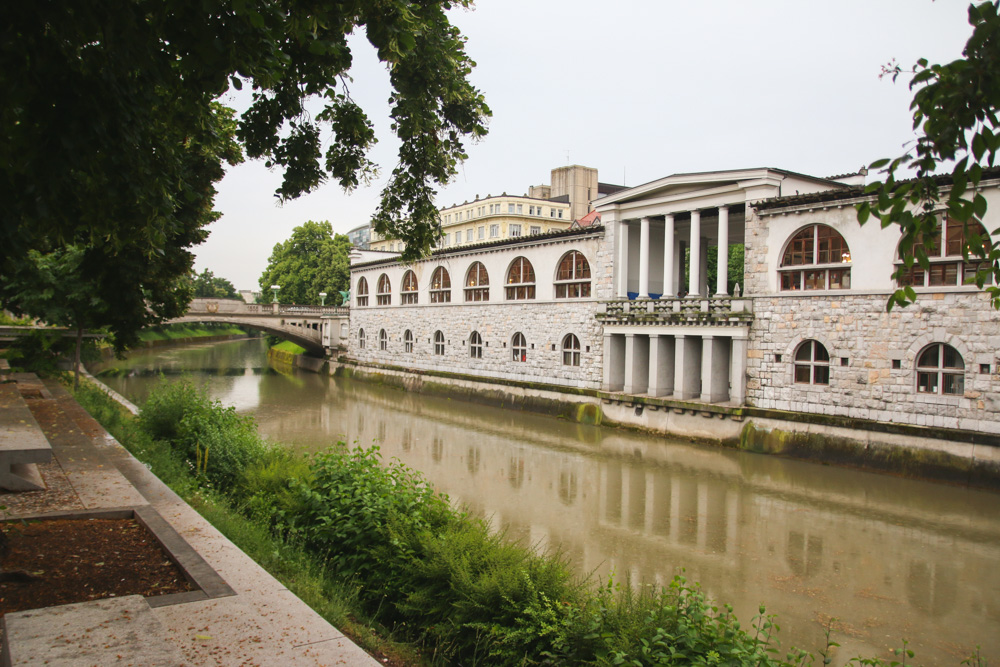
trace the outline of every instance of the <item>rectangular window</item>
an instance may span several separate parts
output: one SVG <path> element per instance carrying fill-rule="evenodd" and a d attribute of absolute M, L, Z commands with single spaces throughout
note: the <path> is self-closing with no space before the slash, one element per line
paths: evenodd
<path fill-rule="evenodd" d="M 929 274 L 929 284 L 932 286 L 952 286 L 957 284 L 958 276 L 958 265 L 955 263 L 945 263 L 941 264 L 931 264 Z"/>
<path fill-rule="evenodd" d="M 473 240 L 473 229 L 471 228 L 467 230 L 466 234 L 466 238 L 467 242 L 472 242 Z"/>
<path fill-rule="evenodd" d="M 495 238 L 499 237 L 500 233 L 500 228 L 499 224 L 492 224 L 490 227 L 490 238 Z"/>
<path fill-rule="evenodd" d="M 513 214 L 515 211 L 515 206 L 513 203 L 509 203 L 508 206 L 508 213 Z"/>
<path fill-rule="evenodd" d="M 556 213 L 555 209 L 551 209 L 550 207 L 550 217 L 554 218 Z"/>
<path fill-rule="evenodd" d="M 536 235 L 541 234 L 541 227 L 539 226 L 534 226 L 534 225 L 530 227 L 530 234 L 532 235 Z"/>
<path fill-rule="evenodd" d="M 455 244 L 457 245 L 461 244 L 462 240 L 462 232 L 460 231 L 456 231 L 455 234 Z"/>
<path fill-rule="evenodd" d="M 563 210 L 560 209 L 558 212 L 558 218 L 563 218 Z"/>
<path fill-rule="evenodd" d="M 533 206 L 529 206 L 529 214 L 531 215 L 535 215 L 535 207 Z"/>
<path fill-rule="evenodd" d="M 450 244 L 450 238 L 451 238 L 449 234 L 445 234 L 443 237 L 443 242 L 445 247 L 448 247 Z"/>
<path fill-rule="evenodd" d="M 521 224 L 509 224 L 509 237 L 517 237 L 521 236 Z"/>
<path fill-rule="evenodd" d="M 485 226 L 479 226 L 478 229 L 478 239 L 482 241 L 485 237 Z"/>
<path fill-rule="evenodd" d="M 523 214 L 523 205 L 521 204 L 517 204 L 517 214 Z"/>

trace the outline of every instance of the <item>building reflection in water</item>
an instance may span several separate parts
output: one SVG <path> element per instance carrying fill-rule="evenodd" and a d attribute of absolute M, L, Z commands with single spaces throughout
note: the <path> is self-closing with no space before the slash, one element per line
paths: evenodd
<path fill-rule="evenodd" d="M 338 439 L 365 445 L 377 440 L 386 459 L 394 457 L 425 473 L 432 484 L 471 512 L 488 518 L 510 537 L 543 548 L 558 548 L 584 576 L 627 578 L 633 585 L 668 583 L 678 572 L 702 584 L 708 595 L 733 604 L 743 624 L 748 626 L 760 603 L 779 617 L 783 649 L 797 644 L 815 650 L 822 645 L 825 620 L 838 618 L 833 637 L 842 645 L 841 656 L 883 654 L 907 638 L 922 664 L 956 664 L 979 643 L 988 657 L 1000 658 L 1000 515 L 995 494 L 814 465 L 575 424 L 527 414 L 400 392 L 375 385 L 304 375 L 291 385 L 283 375 L 259 374 L 249 378 L 260 384 L 256 419 L 267 436 L 319 450 Z M 249 377 L 213 377 L 215 395 L 235 395 L 234 384 Z M 375 434 L 365 429 L 375 419 Z"/>

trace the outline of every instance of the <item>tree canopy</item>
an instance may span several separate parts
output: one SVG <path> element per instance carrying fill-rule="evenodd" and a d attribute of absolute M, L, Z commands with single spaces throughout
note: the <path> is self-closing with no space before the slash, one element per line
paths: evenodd
<path fill-rule="evenodd" d="M 235 287 L 230 281 L 220 276 L 215 276 L 212 271 L 206 269 L 200 274 L 192 275 L 193 298 L 233 298 L 238 299 L 240 296 Z"/>
<path fill-rule="evenodd" d="M 885 179 L 871 183 L 865 188 L 874 198 L 858 206 L 858 219 L 862 224 L 874 216 L 884 228 L 896 223 L 901 229 L 900 253 L 905 262 L 892 276 L 900 279 L 915 263 L 929 271 L 927 247 L 941 247 L 941 221 L 947 216 L 962 223 L 966 231 L 963 255 L 984 259 L 975 279 L 977 286 L 988 290 L 995 308 L 1000 307 L 1000 228 L 993 231 L 993 240 L 980 238 L 976 232 L 987 211 L 987 200 L 979 190 L 985 167 L 992 167 L 1000 144 L 997 110 L 1000 105 L 1000 32 L 999 1 L 969 5 L 969 22 L 973 30 L 963 52 L 964 57 L 947 64 L 929 64 L 924 58 L 916 63 L 909 86 L 916 91 L 911 105 L 914 129 L 918 130 L 918 138 L 911 149 L 898 158 L 878 160 L 871 165 L 872 169 L 884 169 Z M 886 306 L 890 311 L 894 305 L 904 306 L 916 300 L 916 292 L 908 286 L 895 291 Z M 884 72 L 895 78 L 903 71 L 897 64 Z M 937 174 L 938 167 L 954 162 L 950 174 Z M 896 172 L 915 170 L 915 177 L 899 179 Z"/>
<path fill-rule="evenodd" d="M 410 257 L 427 251 L 438 234 L 433 184 L 449 181 L 464 153 L 463 140 L 485 136 L 489 111 L 481 94 L 466 80 L 473 64 L 464 51 L 464 38 L 448 21 L 446 9 L 470 6 L 470 0 L 302 2 L 298 0 L 102 0 L 80 3 L 63 0 L 5 3 L 0 14 L 0 189 L 4 202 L 0 232 L 0 276 L 33 249 L 45 254 L 69 245 L 84 249 L 101 275 L 92 278 L 128 312 L 113 317 L 121 341 L 129 339 L 128 327 L 172 314 L 174 298 L 165 293 L 192 269 L 191 247 L 205 239 L 205 226 L 218 216 L 212 210 L 214 183 L 222 177 L 224 163 L 235 164 L 246 155 L 283 171 L 276 197 L 285 201 L 309 192 L 331 177 L 348 190 L 371 177 L 376 168 L 365 155 L 376 139 L 371 121 L 351 97 L 347 86 L 352 58 L 346 36 L 363 30 L 390 74 L 393 129 L 402 145 L 373 224 L 378 232 L 406 240 Z M 229 89 L 251 86 L 253 103 L 239 119 L 215 101 Z M 322 110 L 311 114 L 305 109 L 308 100 L 321 100 Z M 143 269 L 153 266 L 154 283 L 144 280 Z"/>
<path fill-rule="evenodd" d="M 340 298 L 340 291 L 348 289 L 350 280 L 349 255 L 351 244 L 346 235 L 333 235 L 331 223 L 309 221 L 294 229 L 290 238 L 274 246 L 267 267 L 259 279 L 259 284 L 262 295 L 271 295 L 271 285 L 279 285 L 278 298 L 281 303 L 321 304 L 320 292 L 326 292 L 328 305 L 336 304 Z"/>

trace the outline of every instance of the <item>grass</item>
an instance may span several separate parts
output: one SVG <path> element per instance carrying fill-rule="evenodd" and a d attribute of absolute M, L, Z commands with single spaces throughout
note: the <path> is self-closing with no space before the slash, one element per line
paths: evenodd
<path fill-rule="evenodd" d="M 276 350 L 282 352 L 286 352 L 295 355 L 305 354 L 306 350 L 300 346 L 290 341 L 283 341 L 271 347 L 272 350 Z"/>
<path fill-rule="evenodd" d="M 232 325 L 220 325 L 216 326 L 200 325 L 176 324 L 149 328 L 140 332 L 139 337 L 144 342 L 215 336 L 238 335 L 247 333 L 242 329 Z"/>

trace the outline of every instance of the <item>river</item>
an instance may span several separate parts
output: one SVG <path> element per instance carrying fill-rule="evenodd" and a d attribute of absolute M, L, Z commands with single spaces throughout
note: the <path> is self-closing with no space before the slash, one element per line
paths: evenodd
<path fill-rule="evenodd" d="M 815 651 L 823 646 L 824 626 L 833 623 L 832 639 L 840 644 L 835 665 L 858 654 L 883 656 L 907 639 L 919 665 L 957 664 L 978 645 L 993 662 L 1000 660 L 1000 494 L 753 454 L 609 428 L 585 426 L 522 412 L 415 394 L 371 384 L 268 366 L 263 340 L 199 344 L 133 353 L 130 358 L 92 369 L 102 380 L 132 400 L 140 403 L 161 375 L 172 380 L 186 373 L 207 386 L 211 396 L 255 416 L 261 432 L 300 451 L 318 451 L 339 440 L 366 446 L 377 443 L 386 459 L 394 457 L 423 472 L 436 489 L 525 542 L 562 551 L 582 574 L 660 585 L 681 573 L 719 601 L 731 603 L 745 627 L 763 603 L 781 626 L 782 653 L 793 645 Z"/>

